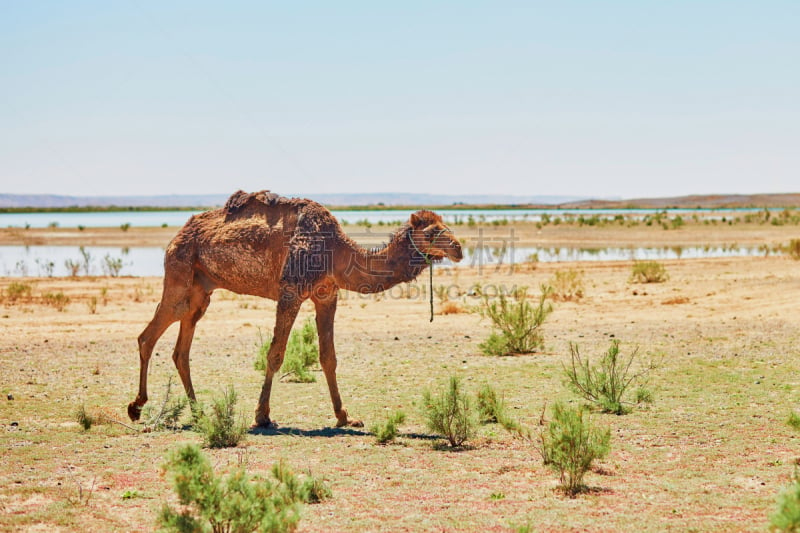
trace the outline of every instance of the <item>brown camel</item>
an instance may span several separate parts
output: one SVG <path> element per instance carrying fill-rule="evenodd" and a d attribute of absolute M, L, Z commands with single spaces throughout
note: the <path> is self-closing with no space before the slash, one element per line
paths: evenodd
<path fill-rule="evenodd" d="M 456 262 L 462 259 L 462 247 L 438 214 L 425 210 L 414 212 L 405 224 L 391 236 L 389 243 L 380 249 L 366 251 L 346 235 L 334 216 L 320 204 L 306 199 L 289 199 L 264 191 L 249 194 L 239 190 L 231 196 L 224 207 L 192 216 L 167 247 L 165 254 L 165 271 L 162 297 L 153 318 L 139 337 L 140 371 L 138 396 L 127 408 L 130 419 L 137 421 L 147 400 L 148 364 L 156 342 L 172 323 L 180 321 L 180 329 L 172 357 L 189 399 L 195 400 L 189 365 L 189 354 L 196 324 L 205 313 L 213 291 L 220 287 L 237 293 L 264 297 L 277 301 L 277 314 L 273 338 L 268 352 L 266 376 L 255 413 L 256 425 L 270 426 L 269 398 L 274 375 L 281 367 L 290 331 L 303 301 L 310 298 L 315 305 L 319 342 L 320 364 L 326 377 L 338 427 L 346 425 L 361 426 L 360 422 L 350 419 L 342 405 L 335 374 L 334 319 L 339 288 L 365 293 L 382 292 L 399 283 L 411 281 L 431 263 L 447 257 Z"/>

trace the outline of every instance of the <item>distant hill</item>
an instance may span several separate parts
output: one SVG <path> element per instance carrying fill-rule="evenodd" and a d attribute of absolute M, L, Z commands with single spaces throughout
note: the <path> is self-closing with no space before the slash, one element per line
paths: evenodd
<path fill-rule="evenodd" d="M 403 193 L 343 193 L 333 194 L 287 195 L 292 196 L 310 197 L 328 206 L 450 206 L 454 205 L 487 206 L 497 205 L 527 207 L 598 208 L 627 208 L 631 207 L 650 208 L 675 208 L 788 207 L 800 207 L 800 193 L 737 195 L 699 195 L 657 198 L 615 199 L 589 199 L 585 197 L 569 196 L 461 195 L 446 195 Z M 76 207 L 144 207 L 173 208 L 192 207 L 205 208 L 222 206 L 230 194 L 190 195 L 127 196 L 94 196 L 26 195 L 0 194 L 0 208 L 53 208 Z"/>
<path fill-rule="evenodd" d="M 293 196 L 309 197 L 323 204 L 339 206 L 394 205 L 411 205 L 498 204 L 508 205 L 519 204 L 545 204 L 549 205 L 580 200 L 583 197 L 571 196 L 523 196 L 501 195 L 446 195 L 403 193 L 343 193 L 333 194 L 286 195 Z M 222 206 L 231 194 L 196 195 L 122 196 L 69 196 L 38 194 L 26 195 L 0 194 L 0 207 L 58 208 L 63 207 L 106 207 L 110 206 L 127 207 L 208 207 Z"/>
<path fill-rule="evenodd" d="M 724 208 L 747 207 L 769 207 L 773 208 L 790 207 L 800 207 L 800 193 L 781 193 L 783 194 L 719 195 L 695 195 L 674 197 L 629 199 L 625 200 L 582 200 L 560 204 L 561 207 L 570 208 L 624 208 L 628 207 L 651 208 Z"/>

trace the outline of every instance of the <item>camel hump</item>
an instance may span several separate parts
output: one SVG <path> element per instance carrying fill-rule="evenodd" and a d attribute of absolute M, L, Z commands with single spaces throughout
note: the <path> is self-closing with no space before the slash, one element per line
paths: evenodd
<path fill-rule="evenodd" d="M 267 190 L 264 190 L 252 193 L 247 193 L 239 189 L 229 197 L 225 204 L 224 209 L 227 216 L 234 215 L 242 210 L 253 200 L 268 206 L 273 206 L 279 201 L 280 196 Z"/>

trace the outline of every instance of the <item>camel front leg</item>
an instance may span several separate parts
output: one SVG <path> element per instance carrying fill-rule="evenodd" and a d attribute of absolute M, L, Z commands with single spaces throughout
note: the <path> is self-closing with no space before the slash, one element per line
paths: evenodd
<path fill-rule="evenodd" d="M 335 289 L 328 293 L 314 298 L 316 310 L 316 321 L 319 339 L 320 363 L 326 378 L 335 415 L 337 419 L 337 427 L 347 426 L 360 427 L 364 426 L 361 421 L 349 418 L 347 412 L 343 407 L 337 383 L 336 370 L 337 363 L 334 342 L 334 321 L 337 303 L 337 293 Z"/>
<path fill-rule="evenodd" d="M 270 418 L 270 408 L 269 403 L 274 375 L 278 372 L 282 365 L 288 338 L 302 302 L 299 298 L 288 296 L 280 299 L 278 303 L 274 332 L 267 357 L 267 368 L 264 382 L 255 413 L 255 426 L 268 427 L 273 424 Z"/>

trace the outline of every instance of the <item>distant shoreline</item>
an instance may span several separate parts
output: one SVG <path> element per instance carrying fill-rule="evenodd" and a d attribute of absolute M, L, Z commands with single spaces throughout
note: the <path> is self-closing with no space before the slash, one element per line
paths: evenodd
<path fill-rule="evenodd" d="M 784 193 L 778 194 L 685 196 L 662 198 L 647 198 L 623 200 L 587 200 L 559 203 L 463 203 L 441 204 L 406 204 L 402 205 L 377 203 L 365 204 L 323 204 L 330 210 L 370 211 L 412 211 L 420 209 L 443 210 L 521 210 L 540 209 L 545 210 L 564 209 L 587 210 L 612 209 L 624 210 L 631 209 L 707 209 L 766 208 L 776 209 L 800 207 L 800 193 Z M 23 213 L 73 213 L 201 211 L 219 208 L 221 205 L 177 205 L 173 206 L 159 205 L 150 206 L 140 205 L 127 206 L 123 205 L 21 207 L 0 207 L 0 214 Z"/>

